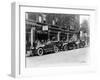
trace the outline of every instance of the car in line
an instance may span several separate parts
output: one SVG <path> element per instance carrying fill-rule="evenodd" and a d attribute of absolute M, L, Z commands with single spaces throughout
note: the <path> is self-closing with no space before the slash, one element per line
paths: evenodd
<path fill-rule="evenodd" d="M 63 42 L 62 46 L 63 45 L 62 49 L 63 47 L 63 51 L 71 50 L 80 48 L 84 48 L 85 46 L 85 41 L 79 40 L 77 41 L 75 41 Z"/>
<path fill-rule="evenodd" d="M 43 44 L 39 44 L 39 46 L 36 42 L 35 44 L 36 45 L 31 48 L 32 52 L 32 55 L 36 55 L 41 56 L 45 53 L 50 52 L 54 52 L 55 53 L 59 52 L 62 46 L 61 42 L 57 41 L 49 41 L 51 42 L 47 42 Z"/>

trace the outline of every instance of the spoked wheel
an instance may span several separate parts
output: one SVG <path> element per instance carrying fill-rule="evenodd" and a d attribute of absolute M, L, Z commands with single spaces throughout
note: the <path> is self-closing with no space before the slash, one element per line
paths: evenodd
<path fill-rule="evenodd" d="M 84 44 L 82 43 L 80 43 L 80 48 L 83 48 L 84 46 Z"/>
<path fill-rule="evenodd" d="M 54 51 L 56 54 L 59 50 L 57 46 L 54 46 Z"/>
<path fill-rule="evenodd" d="M 37 50 L 37 54 L 38 56 L 42 56 L 43 54 L 43 50 L 44 49 L 40 48 Z"/>
<path fill-rule="evenodd" d="M 71 49 L 72 51 L 73 47 L 72 44 L 71 46 L 68 46 L 70 51 Z"/>
<path fill-rule="evenodd" d="M 73 49 L 76 49 L 76 45 L 74 43 L 73 45 Z"/>
<path fill-rule="evenodd" d="M 68 49 L 67 45 L 64 45 L 64 51 L 67 51 Z"/>

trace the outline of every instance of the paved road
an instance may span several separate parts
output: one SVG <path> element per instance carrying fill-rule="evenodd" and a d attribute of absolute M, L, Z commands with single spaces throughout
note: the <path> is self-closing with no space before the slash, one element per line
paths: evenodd
<path fill-rule="evenodd" d="M 63 51 L 58 53 L 54 53 L 46 55 L 40 56 L 26 57 L 26 67 L 34 67 L 45 66 L 50 65 L 61 64 L 65 63 L 63 64 L 70 63 L 79 63 L 86 62 L 87 57 L 88 53 L 87 55 L 88 51 L 88 48 L 83 48 L 74 50 L 67 51 Z"/>

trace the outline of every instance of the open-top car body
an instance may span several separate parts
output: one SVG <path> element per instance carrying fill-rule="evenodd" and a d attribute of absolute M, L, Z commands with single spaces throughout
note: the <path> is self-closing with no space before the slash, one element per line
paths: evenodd
<path fill-rule="evenodd" d="M 36 43 L 36 46 L 32 47 L 31 51 L 32 49 L 32 55 L 34 55 L 35 54 L 40 56 L 44 54 L 44 53 L 51 52 L 57 53 L 61 48 L 62 46 L 60 42 L 58 41 L 51 41 L 38 45 Z"/>

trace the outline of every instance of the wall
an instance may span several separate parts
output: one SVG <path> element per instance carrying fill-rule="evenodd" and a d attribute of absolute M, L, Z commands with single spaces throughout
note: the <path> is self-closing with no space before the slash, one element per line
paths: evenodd
<path fill-rule="evenodd" d="M 45 5 L 46 6 L 55 6 L 66 7 L 66 5 L 70 5 L 83 6 L 81 5 L 85 6 L 90 7 L 88 6 L 93 6 L 97 8 L 98 9 L 97 14 L 97 16 L 96 25 L 94 29 L 95 29 L 96 33 L 93 35 L 91 36 L 94 36 L 94 40 L 95 46 L 94 50 L 96 50 L 96 54 L 97 52 L 99 56 L 97 56 L 97 71 L 96 73 L 92 72 L 88 73 L 73 73 L 58 75 L 53 76 L 47 75 L 49 76 L 44 76 L 36 77 L 38 76 L 23 78 L 20 79 L 25 80 L 100 80 L 100 75 L 99 77 L 100 71 L 100 56 L 99 52 L 100 53 L 99 49 L 100 39 L 99 35 L 100 31 L 99 32 L 100 28 L 100 22 L 99 24 L 100 18 L 100 14 L 99 16 L 100 12 L 100 1 L 98 0 L 1 0 L 0 5 L 0 11 L 1 9 L 0 14 L 0 80 L 12 80 L 14 79 L 10 76 L 11 58 L 11 2 L 15 1 L 19 1 L 30 2 L 34 4 L 32 5 L 37 5 L 41 6 Z"/>

